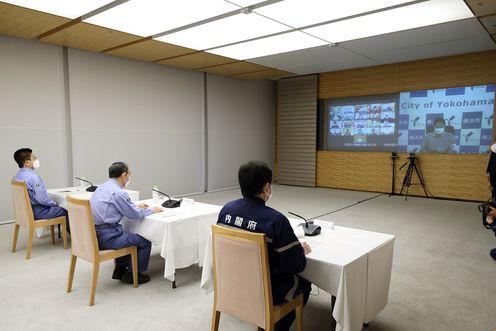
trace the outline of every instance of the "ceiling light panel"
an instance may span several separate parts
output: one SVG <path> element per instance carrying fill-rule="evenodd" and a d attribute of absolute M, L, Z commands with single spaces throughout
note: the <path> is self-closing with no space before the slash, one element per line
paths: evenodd
<path fill-rule="evenodd" d="M 85 1 L 77 0 L 24 0 L 8 0 L 4 2 L 31 9 L 68 18 L 73 19 L 84 15 L 109 3 L 113 0 L 83 0 Z"/>
<path fill-rule="evenodd" d="M 235 4 L 239 6 L 240 7 L 247 7 L 256 4 L 266 2 L 263 0 L 224 0 Z M 279 0 L 282 1 L 284 0 Z"/>
<path fill-rule="evenodd" d="M 125 32 L 145 37 L 157 34 L 203 20 L 212 17 L 236 10 L 240 10 L 238 6 L 222 0 L 131 0 L 120 5 L 85 20 L 86 22 Z"/>
<path fill-rule="evenodd" d="M 328 43 L 298 31 L 295 31 L 274 36 L 255 40 L 234 45 L 219 48 L 211 50 L 208 52 L 215 54 L 240 60 L 255 58 L 263 56 L 282 53 L 302 49 L 324 45 Z"/>
<path fill-rule="evenodd" d="M 286 0 L 255 9 L 256 12 L 296 28 L 298 28 L 329 21 L 345 17 L 401 4 L 413 1 L 411 0 L 320 0 Z"/>
<path fill-rule="evenodd" d="M 249 14 L 239 14 L 219 20 L 218 20 L 157 38 L 157 40 L 163 41 L 169 43 L 199 50 L 204 50 L 210 48 L 217 47 L 233 43 L 276 33 L 289 30 L 287 26 L 278 23 L 254 13 Z"/>
<path fill-rule="evenodd" d="M 333 42 L 340 42 L 405 30 L 442 23 L 473 17 L 472 13 L 463 0 L 433 0 L 429 1 L 382 12 L 320 26 L 314 28 L 306 29 L 304 31 L 323 39 Z"/>

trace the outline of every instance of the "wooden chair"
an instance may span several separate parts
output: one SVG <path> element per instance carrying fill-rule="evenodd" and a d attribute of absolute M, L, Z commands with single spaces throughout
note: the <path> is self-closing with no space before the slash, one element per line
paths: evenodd
<path fill-rule="evenodd" d="M 15 214 L 15 225 L 12 248 L 12 252 L 16 252 L 16 246 L 20 227 L 22 226 L 27 228 L 29 233 L 27 247 L 26 259 L 30 259 L 31 255 L 32 245 L 35 229 L 41 227 L 50 226 L 52 239 L 52 243 L 55 244 L 55 225 L 62 225 L 62 235 L 65 250 L 67 247 L 66 224 L 66 218 L 65 216 L 49 219 L 34 220 L 34 217 L 26 184 L 25 182 L 19 182 L 12 180 L 11 185 L 14 206 Z"/>
<path fill-rule="evenodd" d="M 79 199 L 69 196 L 67 198 L 67 205 L 71 230 L 72 253 L 70 267 L 68 276 L 67 293 L 71 292 L 77 258 L 78 257 L 93 264 L 93 269 L 92 282 L 89 303 L 90 306 L 94 305 L 95 295 L 100 263 L 130 254 L 132 259 L 133 279 L 133 284 L 135 288 L 138 286 L 137 267 L 137 246 L 127 247 L 116 250 L 99 250 L 94 223 L 89 200 Z"/>
<path fill-rule="evenodd" d="M 302 331 L 303 325 L 303 294 L 299 295 L 291 301 L 278 306 L 273 306 L 270 272 L 268 258 L 267 247 L 264 234 L 242 231 L 216 225 L 212 225 L 212 250 L 214 277 L 214 303 L 211 330 L 218 331 L 221 311 L 269 331 L 274 330 L 274 324 L 292 311 L 296 311 L 296 331 Z"/>

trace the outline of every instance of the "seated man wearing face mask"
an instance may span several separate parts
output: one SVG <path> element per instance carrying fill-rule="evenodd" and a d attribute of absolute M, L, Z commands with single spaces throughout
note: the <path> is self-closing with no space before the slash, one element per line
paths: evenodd
<path fill-rule="evenodd" d="M 433 123 L 434 132 L 430 132 L 425 135 L 423 141 L 420 152 L 443 153 L 456 153 L 454 137 L 451 133 L 445 131 L 446 124 L 444 118 L 438 116 Z"/>
<path fill-rule="evenodd" d="M 26 183 L 27 188 L 35 220 L 55 218 L 62 216 L 67 216 L 67 211 L 61 207 L 49 197 L 43 180 L 33 171 L 41 166 L 39 161 L 29 148 L 23 148 L 18 150 L 14 154 L 14 158 L 20 169 L 13 179 L 16 181 L 21 181 Z M 68 223 L 67 224 L 67 230 L 69 230 Z"/>
<path fill-rule="evenodd" d="M 109 169 L 109 180 L 98 187 L 92 196 L 90 203 L 95 224 L 97 238 L 100 250 L 114 249 L 118 249 L 131 246 L 137 246 L 138 262 L 138 283 L 143 284 L 149 281 L 150 277 L 141 273 L 147 270 L 150 256 L 151 242 L 137 234 L 132 234 L 124 232 L 121 224 L 119 223 L 124 216 L 131 220 L 144 218 L 149 215 L 163 211 L 160 207 L 149 208 L 146 204 L 135 205 L 130 199 L 129 195 L 124 189 L 130 182 L 131 174 L 128 165 L 122 162 L 114 162 Z M 131 258 L 130 256 L 124 256 L 116 259 L 116 265 L 111 279 L 119 279 L 124 282 L 133 284 Z"/>
<path fill-rule="evenodd" d="M 252 161 L 241 166 L 238 173 L 238 178 L 243 198 L 229 202 L 222 209 L 218 218 L 217 224 L 253 232 L 264 233 L 268 240 L 267 244 L 273 296 L 273 305 L 279 305 L 290 300 L 300 293 L 303 293 L 305 305 L 308 300 L 311 289 L 311 283 L 297 275 L 305 269 L 306 263 L 305 255 L 311 251 L 310 246 L 304 242 L 300 244 L 287 218 L 279 212 L 267 206 L 266 203 L 272 195 L 272 171 L 264 162 Z M 289 329 L 295 318 L 294 311 L 276 323 L 275 330 L 280 331 Z"/>

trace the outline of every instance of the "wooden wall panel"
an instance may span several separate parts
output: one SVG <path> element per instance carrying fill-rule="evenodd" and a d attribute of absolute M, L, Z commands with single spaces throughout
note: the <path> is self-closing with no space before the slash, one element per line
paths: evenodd
<path fill-rule="evenodd" d="M 403 63 L 399 65 L 400 74 L 399 77 L 399 91 L 405 91 L 422 90 L 427 89 L 476 85 L 496 82 L 496 65 L 496 51 L 489 51 L 472 54 L 463 55 L 417 61 Z"/>
<path fill-rule="evenodd" d="M 420 170 L 429 194 L 435 197 L 462 199 L 480 201 L 488 199 L 490 194 L 485 172 L 489 155 L 421 154 L 417 154 Z M 377 152 L 343 152 L 317 151 L 317 186 L 326 187 L 391 193 L 392 188 L 392 170 L 391 153 Z M 408 154 L 400 153 L 395 166 L 395 193 L 399 193 L 409 164 Z M 420 185 L 411 185 L 408 194 L 418 196 L 425 196 Z M 415 173 L 412 177 L 412 184 L 421 183 Z M 405 163 L 407 164 L 400 170 Z"/>
<path fill-rule="evenodd" d="M 405 91 L 496 83 L 496 50 L 477 53 L 408 62 L 389 65 L 319 74 L 319 99 L 336 98 L 393 93 Z M 472 200 L 486 200 L 490 195 L 485 174 L 488 155 L 419 154 L 419 161 L 428 189 L 433 196 L 438 197 Z M 317 186 L 381 192 L 391 192 L 391 153 L 318 151 L 317 156 Z M 400 154 L 396 169 L 396 193 L 400 190 L 406 167 L 400 171 L 399 168 L 407 159 L 408 154 Z M 414 195 L 424 195 L 419 185 L 413 185 L 409 191 Z M 414 175 L 414 182 L 418 182 Z"/>
<path fill-rule="evenodd" d="M 398 91 L 398 82 L 399 68 L 397 64 L 393 64 L 374 67 L 370 67 L 319 74 L 319 98 L 321 99 L 371 95 L 393 93 Z"/>
<path fill-rule="evenodd" d="M 340 152 L 318 151 L 317 156 L 317 186 L 380 192 L 390 192 L 392 185 L 392 170 L 390 153 L 376 152 Z"/>
<path fill-rule="evenodd" d="M 319 75 L 319 99 L 337 98 L 395 93 L 416 90 L 474 85 L 492 83 L 496 83 L 496 50 L 476 53 L 415 61 L 394 64 L 324 73 Z"/>
<path fill-rule="evenodd" d="M 315 187 L 316 155 L 317 105 L 317 85 L 318 79 L 317 75 L 310 75 L 279 80 L 277 85 L 276 138 L 276 174 L 278 183 L 293 185 Z"/>

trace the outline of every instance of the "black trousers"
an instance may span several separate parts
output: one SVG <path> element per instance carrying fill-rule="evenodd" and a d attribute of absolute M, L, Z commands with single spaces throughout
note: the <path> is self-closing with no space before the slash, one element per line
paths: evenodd
<path fill-rule="evenodd" d="M 311 283 L 305 279 L 297 276 L 299 279 L 297 288 L 295 292 L 295 297 L 301 293 L 303 294 L 304 306 L 307 302 L 311 291 Z M 274 331 L 288 331 L 296 317 L 295 311 L 294 310 L 288 314 L 275 324 Z M 265 329 L 259 328 L 259 331 L 263 331 Z"/>

